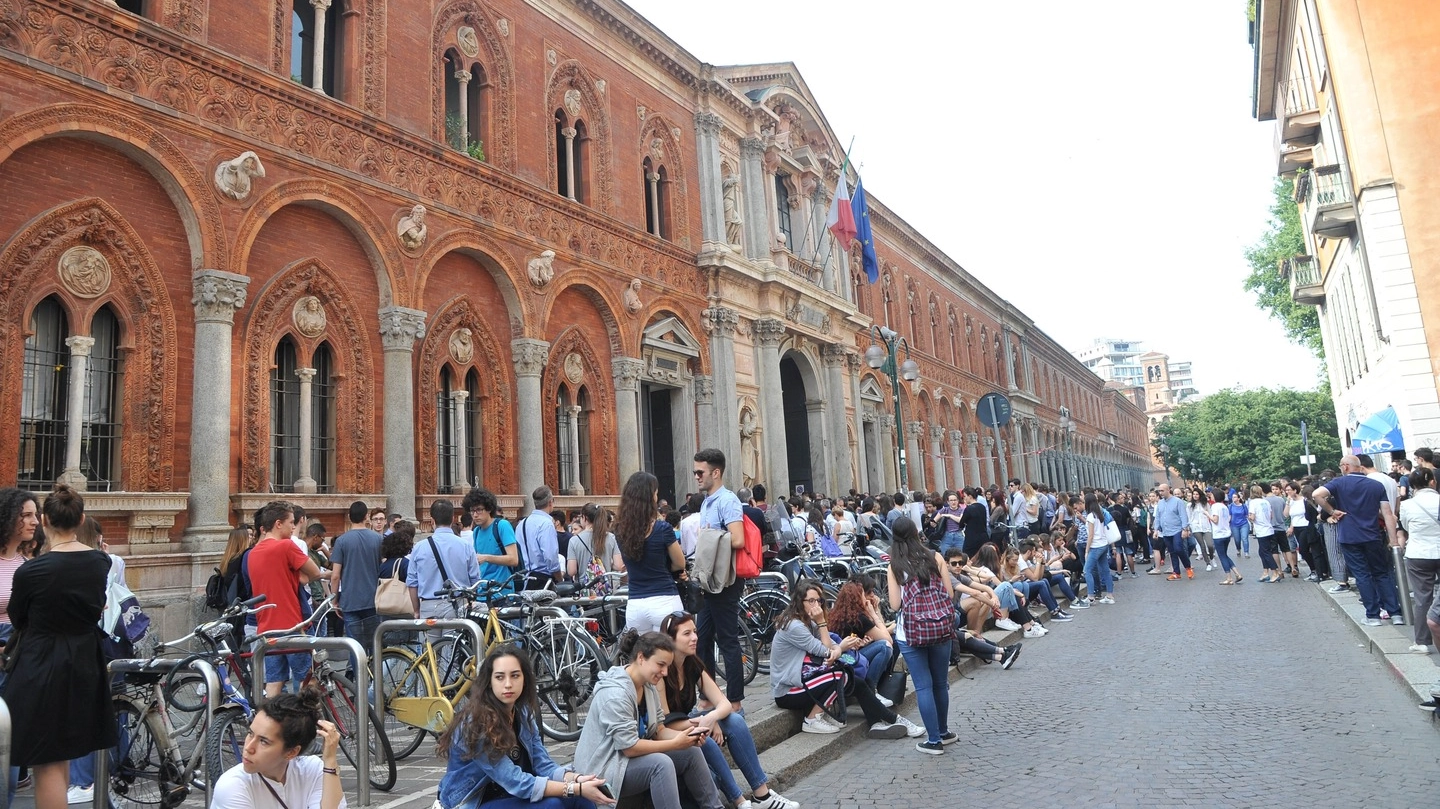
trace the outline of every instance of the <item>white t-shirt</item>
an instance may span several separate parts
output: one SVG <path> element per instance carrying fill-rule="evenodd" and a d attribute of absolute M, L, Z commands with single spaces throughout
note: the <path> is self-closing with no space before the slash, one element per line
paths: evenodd
<path fill-rule="evenodd" d="M 1229 522 L 1229 515 L 1228 508 L 1225 503 L 1217 502 L 1209 506 L 1209 514 L 1216 519 L 1210 524 L 1214 540 L 1230 538 L 1232 534 Z"/>
<path fill-rule="evenodd" d="M 271 790 L 278 795 L 288 809 L 319 809 L 323 793 L 323 765 L 320 756 L 302 755 L 290 760 L 284 784 L 272 781 L 259 774 L 246 773 L 241 764 L 230 768 L 216 782 L 211 809 L 282 809 Z M 348 804 L 342 793 L 339 806 L 344 809 Z"/>
<path fill-rule="evenodd" d="M 701 514 L 697 512 L 684 517 L 681 521 L 679 526 L 680 536 L 680 542 L 683 554 L 688 558 L 693 556 L 698 539 L 698 532 L 702 526 Z"/>
<path fill-rule="evenodd" d="M 1398 483 L 1393 479 L 1387 475 L 1377 471 L 1366 474 L 1368 478 L 1378 481 L 1385 487 L 1387 499 L 1393 512 L 1398 514 Z"/>
<path fill-rule="evenodd" d="M 1247 503 L 1247 509 L 1254 518 L 1252 525 L 1252 532 L 1255 537 L 1267 537 L 1273 535 L 1275 531 L 1272 519 L 1272 510 L 1269 502 L 1262 498 L 1251 498 Z"/>
<path fill-rule="evenodd" d="M 1112 543 L 1105 528 L 1106 523 L 1103 518 L 1097 518 L 1092 514 L 1086 512 L 1085 519 L 1088 533 L 1087 548 L 1095 548 L 1107 546 Z"/>
<path fill-rule="evenodd" d="M 1430 488 L 1413 489 L 1413 496 L 1400 504 L 1400 525 L 1407 533 L 1405 552 L 1406 558 L 1421 559 L 1440 559 L 1440 493 Z"/>
<path fill-rule="evenodd" d="M 1286 504 L 1287 505 L 1289 524 L 1291 528 L 1297 528 L 1306 527 L 1310 524 L 1306 514 L 1305 500 L 1301 499 L 1287 499 Z"/>

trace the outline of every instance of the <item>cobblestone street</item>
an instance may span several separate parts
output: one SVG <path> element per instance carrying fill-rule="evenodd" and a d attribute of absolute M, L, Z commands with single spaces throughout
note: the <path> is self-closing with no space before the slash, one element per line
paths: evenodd
<path fill-rule="evenodd" d="M 909 742 L 863 741 L 786 793 L 808 809 L 906 806 L 910 809 L 960 806 L 1095 807 L 1434 806 L 1440 777 L 1435 765 L 1440 736 L 1406 691 L 1357 641 L 1357 636 L 1314 585 L 1290 578 L 1280 587 L 1258 584 L 1258 563 L 1246 559 L 1247 581 L 1236 587 L 1217 586 L 1221 573 L 1198 572 L 1194 581 L 1169 582 L 1157 576 L 1122 581 L 1115 606 L 1094 606 L 1068 624 L 1053 624 L 1047 638 L 1025 642 L 1023 655 L 1009 673 L 991 665 L 952 686 L 951 727 L 962 739 L 942 756 L 922 756 Z"/>

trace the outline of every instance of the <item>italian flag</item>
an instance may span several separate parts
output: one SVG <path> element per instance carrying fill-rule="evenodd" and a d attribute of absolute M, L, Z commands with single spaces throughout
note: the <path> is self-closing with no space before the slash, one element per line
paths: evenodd
<path fill-rule="evenodd" d="M 850 194 L 846 182 L 845 173 L 843 169 L 838 180 L 834 196 L 826 218 L 826 226 L 844 249 L 848 250 L 851 243 L 857 236 L 857 229 L 853 213 Z"/>

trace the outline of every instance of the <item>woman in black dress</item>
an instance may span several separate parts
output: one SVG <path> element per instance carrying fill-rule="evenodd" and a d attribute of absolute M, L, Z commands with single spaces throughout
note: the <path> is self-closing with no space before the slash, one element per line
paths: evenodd
<path fill-rule="evenodd" d="M 36 809 L 65 809 L 69 760 L 117 744 L 117 732 L 97 625 L 104 609 L 106 579 L 111 563 L 106 553 L 88 548 L 74 536 L 84 517 L 83 497 L 70 487 L 59 483 L 43 504 L 42 514 L 50 551 L 22 566 L 16 573 L 8 611 L 18 633 L 18 657 L 2 694 L 11 711 L 14 744 L 12 763 L 33 768 Z"/>

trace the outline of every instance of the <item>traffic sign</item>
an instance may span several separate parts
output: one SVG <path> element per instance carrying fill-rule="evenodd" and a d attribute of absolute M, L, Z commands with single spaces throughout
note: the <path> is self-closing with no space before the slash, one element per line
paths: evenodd
<path fill-rule="evenodd" d="M 1306 464 L 1312 464 L 1316 463 L 1315 456 L 1312 454 L 1308 455 L 1304 455 L 1300 456 L 1300 462 Z"/>
<path fill-rule="evenodd" d="M 988 427 L 1002 427 L 1009 423 L 1012 413 L 1011 404 L 1006 396 L 997 392 L 992 392 L 981 397 L 976 408 L 976 414 L 981 424 Z"/>

